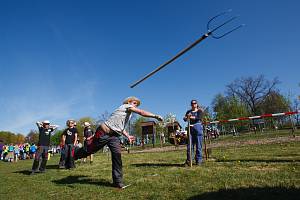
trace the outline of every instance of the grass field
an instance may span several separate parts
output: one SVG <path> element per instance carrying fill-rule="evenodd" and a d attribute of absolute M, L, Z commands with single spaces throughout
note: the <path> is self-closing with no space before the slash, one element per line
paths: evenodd
<path fill-rule="evenodd" d="M 0 178 L 1 182 L 0 193 L 0 199 L 108 199 L 229 199 L 286 199 L 300 199 L 300 142 L 296 141 L 267 144 L 252 144 L 240 146 L 222 147 L 212 148 L 212 159 L 206 162 L 201 166 L 186 167 L 182 165 L 185 159 L 185 150 L 180 150 L 163 152 L 122 154 L 125 183 L 132 185 L 124 190 L 119 190 L 111 187 L 111 161 L 106 153 L 96 153 L 94 165 L 85 164 L 77 165 L 76 170 L 58 170 L 57 165 L 59 157 L 55 155 L 48 163 L 46 173 L 29 176 L 32 160 L 20 161 L 16 163 L 10 163 L 0 162 Z M 252 139 L 258 136 L 247 136 L 235 137 L 229 141 L 247 140 L 244 138 Z M 271 135 L 276 138 L 276 133 Z M 222 141 L 221 138 L 214 142 Z M 264 136 L 259 136 L 260 140 Z M 225 137 L 225 141 L 230 140 Z M 269 136 L 265 134 L 265 138 Z"/>

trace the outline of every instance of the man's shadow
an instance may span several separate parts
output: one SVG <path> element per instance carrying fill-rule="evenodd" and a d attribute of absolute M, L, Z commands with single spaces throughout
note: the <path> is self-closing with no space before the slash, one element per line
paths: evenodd
<path fill-rule="evenodd" d="M 25 175 L 31 175 L 32 170 L 23 170 L 14 172 L 15 173 L 17 173 Z M 59 170 L 59 165 L 55 164 L 53 165 L 47 165 L 46 168 L 47 170 L 51 169 L 55 169 Z M 35 172 L 38 173 L 40 172 Z"/>
<path fill-rule="evenodd" d="M 68 176 L 64 178 L 57 180 L 53 180 L 52 182 L 59 185 L 64 185 L 81 184 L 87 184 L 99 186 L 112 187 L 113 185 L 113 184 L 106 180 L 102 179 L 98 180 L 87 178 L 88 176 L 79 175 L 77 176 Z"/>
<path fill-rule="evenodd" d="M 29 175 L 27 176 L 31 175 L 31 172 L 33 171 L 29 170 L 20 170 L 22 171 L 17 171 L 12 173 L 17 173 L 25 175 Z"/>
<path fill-rule="evenodd" d="M 139 167 L 182 167 L 186 166 L 184 164 L 172 163 L 136 163 L 131 165 L 134 165 L 132 166 Z"/>

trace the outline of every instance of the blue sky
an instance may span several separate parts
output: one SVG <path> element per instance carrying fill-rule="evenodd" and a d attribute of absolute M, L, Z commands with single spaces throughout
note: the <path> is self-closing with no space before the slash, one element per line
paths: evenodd
<path fill-rule="evenodd" d="M 142 100 L 141 108 L 155 112 L 163 116 L 173 112 L 180 120 L 188 108 L 191 99 L 197 99 L 204 106 L 209 106 L 214 96 L 225 91 L 225 87 L 236 78 L 264 74 L 269 81 L 277 76 L 282 83 L 277 87 L 285 94 L 299 95 L 299 76 L 300 28 L 299 24 L 300 14 L 300 2 L 296 0 L 277 1 L 269 0 L 213 0 L 209 1 L 199 0 L 179 0 L 123 1 L 119 0 L 105 1 L 32 1 L 6 1 L 2 0 L 0 6 L 0 129 L 26 134 L 35 127 L 35 121 L 47 119 L 63 127 L 67 119 L 88 116 L 96 118 L 106 111 L 111 112 L 120 105 L 125 97 L 135 95 Z M 245 27 L 220 40 L 209 38 L 173 63 L 149 79 L 132 89 L 128 86 L 157 67 L 206 32 L 206 24 L 209 18 L 229 8 L 233 9 L 233 13 L 241 15 L 237 23 L 246 23 Z"/>

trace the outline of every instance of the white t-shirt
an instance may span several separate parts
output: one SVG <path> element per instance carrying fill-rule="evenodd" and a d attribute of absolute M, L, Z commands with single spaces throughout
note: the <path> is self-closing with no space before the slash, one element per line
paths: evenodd
<path fill-rule="evenodd" d="M 134 107 L 132 105 L 128 104 L 123 104 L 112 113 L 108 120 L 104 122 L 110 129 L 120 134 L 122 134 L 126 127 L 131 117 L 131 112 L 128 108 Z"/>

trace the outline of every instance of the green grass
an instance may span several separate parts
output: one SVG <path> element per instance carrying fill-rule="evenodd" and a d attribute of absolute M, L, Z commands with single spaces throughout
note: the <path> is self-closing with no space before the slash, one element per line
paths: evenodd
<path fill-rule="evenodd" d="M 111 187 L 111 161 L 106 153 L 96 153 L 94 165 L 85 164 L 77 166 L 75 170 L 57 170 L 58 156 L 54 157 L 47 163 L 47 173 L 29 176 L 27 171 L 31 168 L 32 160 L 20 161 L 16 163 L 8 163 L 0 162 L 0 178 L 1 182 L 0 193 L 0 199 L 67 199 L 71 198 L 76 199 L 229 199 L 298 199 L 300 194 L 300 143 L 295 141 L 276 144 L 236 146 L 228 148 L 221 147 L 212 149 L 212 159 L 201 166 L 186 167 L 182 166 L 187 152 L 183 150 L 155 153 L 122 154 L 125 184 L 133 184 L 124 190 L 118 190 Z"/>
<path fill-rule="evenodd" d="M 289 131 L 285 130 L 272 131 L 266 130 L 268 131 L 253 133 L 255 132 L 240 133 L 239 135 L 235 136 L 231 135 L 233 134 L 223 135 L 216 139 L 213 139 L 212 142 L 226 141 L 230 142 L 231 141 L 237 141 L 235 140 L 242 141 L 246 141 L 252 139 L 252 140 L 257 139 L 263 139 L 268 138 L 268 139 L 272 138 L 283 137 L 292 137 L 293 135 L 290 129 Z M 299 136 L 300 135 L 300 131 L 298 129 L 294 134 L 297 136 Z"/>

